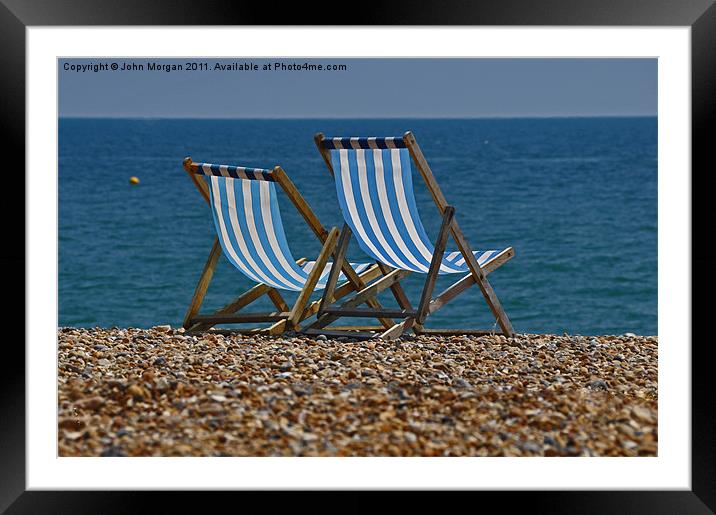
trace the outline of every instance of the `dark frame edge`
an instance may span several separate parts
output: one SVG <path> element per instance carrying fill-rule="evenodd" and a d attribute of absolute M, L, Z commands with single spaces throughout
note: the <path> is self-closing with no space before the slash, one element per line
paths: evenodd
<path fill-rule="evenodd" d="M 716 442 L 712 439 L 716 429 L 713 418 L 716 402 L 706 381 L 713 372 L 703 346 L 692 345 L 692 378 L 700 377 L 701 385 L 694 378 L 692 392 L 692 491 L 654 492 L 581 492 L 514 492 L 516 496 L 533 503 L 536 514 L 548 509 L 551 514 L 579 507 L 581 513 L 598 513 L 610 509 L 632 513 L 713 513 L 716 506 L 714 483 L 716 476 Z M 95 492 L 25 492 L 26 465 L 25 459 L 25 356 L 23 347 L 15 346 L 10 358 L 24 366 L 6 366 L 0 377 L 2 392 L 0 399 L 0 453 L 3 465 L 0 477 L 0 512 L 25 513 L 35 511 L 87 511 L 102 507 L 109 513 L 144 506 L 151 493 Z M 702 170 L 701 177 L 715 168 L 712 147 L 716 137 L 713 127 L 716 119 L 716 6 L 712 2 L 692 23 L 692 148 L 693 171 Z M 25 167 L 25 22 L 34 22 L 23 15 L 22 21 L 0 2 L 0 64 L 7 74 L 1 86 L 0 103 L 5 137 L 2 143 L 7 155 L 12 155 L 16 166 Z M 25 266 L 25 225 L 12 224 L 22 245 L 14 245 L 2 258 L 6 286 L 11 290 L 24 291 L 24 281 L 15 271 Z M 692 248 L 693 274 L 701 279 L 695 291 L 709 291 L 716 281 L 710 272 L 716 262 L 716 254 L 701 247 Z M 706 233 L 711 216 L 705 208 L 697 208 L 697 204 L 708 206 L 708 188 L 692 188 L 692 233 Z M 692 321 L 709 320 L 708 305 L 694 301 Z M 8 218 L 17 216 L 17 207 L 8 202 L 2 207 Z M 499 17 L 486 16 L 483 24 L 500 24 Z M 107 12 L 101 23 L 111 25 L 112 12 Z M 621 25 L 618 12 L 613 12 L 613 24 Z M 65 16 L 72 15 L 73 7 L 65 5 Z M 157 14 L 148 17 L 152 22 L 159 23 Z M 180 509 L 187 499 L 182 499 L 175 505 Z M 416 499 L 424 505 L 423 495 L 416 495 Z M 556 510 L 554 501 L 565 503 Z M 24 204 L 24 180 L 22 195 L 17 195 Z M 249 15 L 243 22 L 250 23 L 253 16 Z M 674 20 L 682 20 L 684 15 L 675 15 Z M 166 499 L 169 494 L 157 494 Z M 703 327 L 702 322 L 692 327 Z"/>
<path fill-rule="evenodd" d="M 2 215 L 5 220 L 15 219 L 15 223 L 6 223 L 2 225 L 8 232 L 4 238 L 8 243 L 3 245 L 2 266 L 4 287 L 12 293 L 15 302 L 25 305 L 25 224 L 24 211 L 25 131 L 25 24 L 1 2 L 0 5 L 0 69 L 3 73 L 3 79 L 0 83 L 0 117 L 3 130 L 2 146 L 4 155 L 13 155 L 18 170 L 22 170 L 22 179 L 12 192 L 2 204 Z M 22 326 L 9 332 L 10 339 L 16 340 L 3 348 L 8 354 L 3 356 L 3 361 L 8 364 L 0 375 L 0 453 L 2 466 L 0 472 L 0 512 L 4 511 L 25 489 L 26 481 L 25 446 L 25 340 L 23 315 Z M 22 224 L 17 223 L 18 213 L 23 213 Z"/>
<path fill-rule="evenodd" d="M 716 264 L 716 252 L 697 242 L 695 235 L 706 234 L 713 229 L 713 213 L 710 206 L 713 179 L 706 180 L 716 167 L 713 149 L 716 133 L 716 2 L 712 4 L 691 26 L 692 98 L 692 185 L 692 336 L 691 341 L 692 357 L 692 438 L 691 442 L 692 490 L 711 510 L 716 511 L 716 443 L 713 437 L 716 432 L 716 425 L 713 415 L 716 411 L 716 400 L 707 379 L 714 374 L 708 346 L 698 343 L 698 334 L 708 334 L 709 308 L 703 301 L 716 285 L 716 280 L 710 272 Z M 698 282 L 693 281 L 694 276 L 699 278 Z"/>

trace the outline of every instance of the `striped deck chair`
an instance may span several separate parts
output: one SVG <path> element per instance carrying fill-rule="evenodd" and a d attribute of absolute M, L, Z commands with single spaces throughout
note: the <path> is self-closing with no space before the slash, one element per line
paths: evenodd
<path fill-rule="evenodd" d="M 511 247 L 500 250 L 473 251 L 459 228 L 454 208 L 448 204 L 412 133 L 406 132 L 402 138 L 326 138 L 320 133 L 315 136 L 316 144 L 334 178 L 338 198 L 345 222 L 338 243 L 337 255 L 342 257 L 351 235 L 355 235 L 362 250 L 391 271 L 377 282 L 391 287 L 401 309 L 383 311 L 358 308 L 354 298 L 336 307 L 332 296 L 339 272 L 337 267 L 329 276 L 317 320 L 305 329 L 314 334 L 341 316 L 384 316 L 404 319 L 389 329 L 374 334 L 388 339 L 398 337 L 409 327 L 416 333 L 444 334 L 457 333 L 483 334 L 489 331 L 466 329 L 429 330 L 423 327 L 426 318 L 473 284 L 477 284 L 502 331 L 508 337 L 515 336 L 512 326 L 486 276 L 513 257 L 515 253 Z M 440 213 L 442 223 L 436 239 L 432 243 L 419 217 L 413 192 L 411 158 L 420 172 Z M 413 308 L 399 285 L 400 279 L 411 273 L 427 274 L 417 310 Z M 439 274 L 466 274 L 434 299 L 432 294 Z M 458 251 L 445 252 L 448 235 L 454 238 Z M 364 292 L 358 292 L 357 296 L 362 302 Z M 375 286 L 371 294 L 382 289 Z"/>
<path fill-rule="evenodd" d="M 324 288 L 332 267 L 327 258 L 334 252 L 338 233 L 336 227 L 327 232 L 281 167 L 268 170 L 202 163 L 195 163 L 188 156 L 183 162 L 184 169 L 211 208 L 217 235 L 183 322 L 183 327 L 192 332 L 206 331 L 218 324 L 271 322 L 270 327 L 236 330 L 240 332 L 265 332 L 271 334 L 298 329 L 301 321 L 317 312 L 320 301 L 308 304 L 312 291 Z M 289 248 L 281 220 L 275 184 L 279 184 L 323 245 L 316 261 L 295 260 Z M 239 271 L 258 284 L 213 314 L 198 314 L 212 278 L 218 259 L 222 252 Z M 337 295 L 341 297 L 355 290 L 364 288 L 366 282 L 382 274 L 379 266 L 372 264 L 351 264 L 342 261 L 340 280 L 348 280 L 338 290 Z M 240 310 L 265 294 L 278 310 L 273 312 L 237 314 Z M 298 291 L 298 298 L 290 309 L 279 290 Z"/>

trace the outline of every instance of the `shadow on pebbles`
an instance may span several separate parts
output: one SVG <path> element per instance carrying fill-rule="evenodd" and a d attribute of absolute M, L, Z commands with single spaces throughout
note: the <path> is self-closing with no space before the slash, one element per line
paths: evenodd
<path fill-rule="evenodd" d="M 343 341 L 297 335 L 273 337 L 209 334 L 189 336 L 163 325 L 150 329 L 59 329 L 58 447 L 60 456 L 621 456 L 655 456 L 657 452 L 657 338 L 629 335 L 592 337 L 520 334 L 512 341 L 501 336 L 405 337 L 396 341 Z"/>

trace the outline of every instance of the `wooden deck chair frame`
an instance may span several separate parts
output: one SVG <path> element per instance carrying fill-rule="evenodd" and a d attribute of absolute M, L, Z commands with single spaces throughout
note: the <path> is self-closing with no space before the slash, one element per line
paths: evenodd
<path fill-rule="evenodd" d="M 435 242 L 435 248 L 417 309 L 413 308 L 398 281 L 413 272 L 398 269 L 390 271 L 386 265 L 379 264 L 386 275 L 376 282 L 382 287 L 363 289 L 336 308 L 332 305 L 335 301 L 333 294 L 339 270 L 331 270 L 316 321 L 305 328 L 306 333 L 328 332 L 322 329 L 341 317 L 348 316 L 388 316 L 404 319 L 387 330 L 370 333 L 363 333 L 359 336 L 393 339 L 401 336 L 406 330 L 411 329 L 416 334 L 448 335 L 453 334 L 473 334 L 478 335 L 491 334 L 495 331 L 476 329 L 428 329 L 423 327 L 426 318 L 473 285 L 477 284 L 503 334 L 511 339 L 515 333 L 510 321 L 486 276 L 514 257 L 513 247 L 508 247 L 484 266 L 480 266 L 455 217 L 455 208 L 449 205 L 412 132 L 404 132 L 403 139 L 412 160 L 418 169 L 442 218 L 442 223 Z M 467 274 L 436 296 L 432 296 L 449 235 L 453 238 L 469 270 Z M 368 297 L 377 293 L 389 285 L 401 310 L 360 309 L 356 306 Z M 326 138 L 323 133 L 317 133 L 313 139 L 331 174 L 335 174 L 329 152 L 323 143 Z M 342 229 L 336 252 L 337 256 L 343 256 L 351 236 L 351 229 L 346 223 Z"/>
<path fill-rule="evenodd" d="M 300 322 L 317 313 L 320 305 L 320 299 L 309 304 L 310 296 L 330 256 L 335 253 L 338 231 L 335 227 L 330 231 L 326 230 L 285 172 L 280 166 L 276 166 L 268 174 L 270 178 L 266 179 L 257 178 L 254 180 L 270 180 L 278 184 L 284 191 L 323 246 L 305 284 L 293 306 L 289 307 L 278 289 L 265 284 L 258 284 L 245 292 L 212 314 L 199 314 L 200 309 L 214 273 L 222 248 L 218 236 L 214 241 L 183 321 L 183 327 L 189 332 L 203 332 L 211 330 L 216 324 L 271 322 L 270 326 L 261 328 L 221 330 L 215 332 L 278 334 L 290 330 L 300 329 Z M 347 261 L 342 260 L 341 270 L 348 281 L 336 289 L 332 293 L 333 298 L 342 298 L 351 292 L 364 289 L 366 282 L 375 279 L 383 273 L 383 269 L 376 265 L 369 268 L 359 275 Z M 192 161 L 191 157 L 186 157 L 183 162 L 184 169 L 204 200 L 210 204 L 210 195 L 208 185 L 196 172 L 199 164 Z M 264 295 L 268 297 L 278 310 L 274 312 L 237 314 L 244 308 Z M 377 300 L 371 298 L 364 301 L 373 308 L 382 308 Z M 381 318 L 381 324 L 387 328 L 395 324 L 390 318 Z M 299 266 L 307 261 L 304 257 L 296 261 Z"/>

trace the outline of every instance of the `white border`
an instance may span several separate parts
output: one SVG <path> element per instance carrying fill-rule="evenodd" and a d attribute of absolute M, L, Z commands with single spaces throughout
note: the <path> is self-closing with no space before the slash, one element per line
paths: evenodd
<path fill-rule="evenodd" d="M 690 28 L 575 28 L 571 27 L 427 28 L 124 28 L 58 28 L 32 27 L 27 30 L 27 302 L 27 489 L 131 489 L 332 488 L 623 489 L 690 489 L 690 327 Z M 658 57 L 659 171 L 659 457 L 655 458 L 213 458 L 56 458 L 57 196 L 56 82 L 58 57 L 84 57 L 89 55 L 108 57 L 250 56 L 255 57 L 357 57 L 380 56 L 403 57 Z"/>

